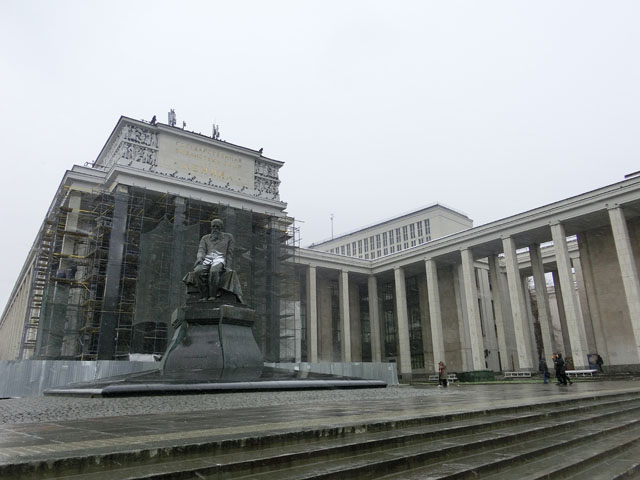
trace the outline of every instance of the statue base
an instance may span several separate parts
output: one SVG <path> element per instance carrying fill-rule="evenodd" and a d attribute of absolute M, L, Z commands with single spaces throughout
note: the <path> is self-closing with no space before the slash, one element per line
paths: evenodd
<path fill-rule="evenodd" d="M 251 381 L 261 377 L 263 366 L 263 358 L 253 335 L 252 328 L 254 321 L 255 311 L 240 304 L 235 305 L 209 300 L 190 303 L 174 312 L 173 324 L 179 324 L 164 356 L 161 369 L 162 376 L 187 380 L 196 379 L 235 381 Z"/>

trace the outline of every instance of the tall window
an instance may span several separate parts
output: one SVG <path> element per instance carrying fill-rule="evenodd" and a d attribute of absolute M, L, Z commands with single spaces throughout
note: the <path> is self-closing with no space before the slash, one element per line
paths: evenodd
<path fill-rule="evenodd" d="M 418 237 L 422 237 L 423 235 L 423 223 L 421 222 L 417 222 L 417 227 Z"/>
<path fill-rule="evenodd" d="M 369 250 L 368 240 L 366 237 L 364 240 L 364 251 L 366 254 Z M 367 257 L 368 259 L 368 256 Z"/>
<path fill-rule="evenodd" d="M 341 251 L 341 255 L 345 255 L 345 247 L 344 245 L 340 247 Z"/>
<path fill-rule="evenodd" d="M 341 326 L 339 308 L 339 285 L 337 280 L 330 282 L 331 296 L 331 309 L 332 331 L 332 342 L 333 346 L 332 357 L 333 361 L 341 361 Z"/>
<path fill-rule="evenodd" d="M 382 320 L 384 352 L 385 357 L 393 357 L 397 356 L 396 336 L 394 297 L 394 287 L 393 283 L 385 283 L 381 285 L 382 312 Z"/>
<path fill-rule="evenodd" d="M 422 331 L 420 307 L 418 284 L 417 277 L 413 276 L 406 279 L 406 291 L 407 309 L 409 324 L 409 329 L 410 351 L 412 368 L 424 368 L 424 357 Z"/>
<path fill-rule="evenodd" d="M 346 254 L 347 256 L 351 256 L 351 246 L 352 245 L 348 244 L 346 246 Z"/>
<path fill-rule="evenodd" d="M 415 238 L 415 225 L 416 224 L 412 223 L 409 225 L 410 233 L 410 238 L 413 239 Z"/>
<path fill-rule="evenodd" d="M 429 219 L 425 219 L 424 221 L 425 231 L 426 236 L 428 236 L 430 240 L 430 221 Z"/>
<path fill-rule="evenodd" d="M 352 248 L 353 256 L 357 255 L 356 254 L 356 242 L 354 242 L 356 241 L 352 242 Z"/>
<path fill-rule="evenodd" d="M 376 248 L 379 249 L 381 248 L 381 243 L 380 234 L 377 234 L 376 237 Z"/>
<path fill-rule="evenodd" d="M 382 235 L 383 247 L 387 247 L 388 243 L 387 238 L 387 232 L 383 232 Z"/>
<path fill-rule="evenodd" d="M 401 232 L 400 228 L 396 228 L 396 243 L 400 244 L 401 242 Z"/>
<path fill-rule="evenodd" d="M 390 245 L 393 245 L 394 243 L 394 234 L 393 230 L 390 230 L 389 233 L 389 241 Z"/>
<path fill-rule="evenodd" d="M 359 285 L 360 322 L 361 326 L 362 350 L 362 361 L 372 361 L 371 344 L 371 329 L 369 311 L 369 306 L 368 289 L 367 285 Z"/>
<path fill-rule="evenodd" d="M 361 255 L 362 255 L 363 251 L 362 250 L 362 240 L 358 240 L 358 254 Z"/>
<path fill-rule="evenodd" d="M 408 230 L 407 226 L 403 226 L 402 229 L 403 234 L 403 238 L 404 242 L 408 242 Z"/>

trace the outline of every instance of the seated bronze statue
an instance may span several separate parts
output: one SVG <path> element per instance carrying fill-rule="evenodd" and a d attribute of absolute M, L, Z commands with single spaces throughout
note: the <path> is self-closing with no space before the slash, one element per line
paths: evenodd
<path fill-rule="evenodd" d="M 233 299 L 243 304 L 241 287 L 236 273 L 233 269 L 233 259 L 234 239 L 232 235 L 223 231 L 224 225 L 223 221 L 215 218 L 211 223 L 211 233 L 203 236 L 200 241 L 196 260 L 193 272 L 189 272 L 182 281 L 189 287 L 197 286 L 201 301 L 210 300 L 217 300 L 224 301 L 228 300 L 231 294 Z"/>

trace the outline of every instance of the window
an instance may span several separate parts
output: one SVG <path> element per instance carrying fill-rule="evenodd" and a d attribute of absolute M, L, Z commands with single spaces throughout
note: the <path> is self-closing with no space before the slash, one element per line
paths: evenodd
<path fill-rule="evenodd" d="M 387 247 L 388 244 L 387 239 L 387 232 L 384 232 L 382 233 L 383 247 Z"/>
<path fill-rule="evenodd" d="M 400 244 L 401 240 L 401 237 L 400 228 L 396 228 L 396 243 Z"/>
<path fill-rule="evenodd" d="M 345 255 L 345 247 L 344 245 L 340 247 L 341 251 L 341 255 Z"/>
<path fill-rule="evenodd" d="M 354 242 L 356 241 L 352 242 L 352 250 L 354 257 L 356 254 L 356 242 Z"/>
<path fill-rule="evenodd" d="M 384 255 L 388 255 L 388 249 L 386 246 L 383 250 Z"/>
<path fill-rule="evenodd" d="M 416 240 L 411 240 L 411 246 L 414 247 L 416 246 Z"/>
<path fill-rule="evenodd" d="M 392 255 L 395 251 L 395 248 L 396 247 L 392 246 L 390 248 L 390 252 Z"/>
<path fill-rule="evenodd" d="M 403 237 L 403 239 L 406 243 L 408 240 L 408 228 L 407 226 L 403 226 L 402 229 Z"/>
<path fill-rule="evenodd" d="M 413 223 L 409 225 L 410 234 L 410 238 L 414 239 L 416 237 L 415 234 L 415 224 Z"/>
<path fill-rule="evenodd" d="M 422 237 L 423 235 L 423 223 L 421 222 L 417 222 L 417 227 L 418 237 Z"/>
<path fill-rule="evenodd" d="M 352 245 L 348 244 L 346 246 L 346 254 L 347 256 L 351 256 L 351 246 Z"/>
<path fill-rule="evenodd" d="M 377 256 L 378 258 L 381 257 L 381 250 L 377 250 Z"/>
<path fill-rule="evenodd" d="M 370 250 L 374 250 L 375 248 L 374 240 L 374 236 L 371 236 L 369 239 L 370 246 Z"/>
<path fill-rule="evenodd" d="M 425 219 L 424 221 L 425 233 L 429 240 L 426 241 L 429 241 L 430 239 L 430 221 L 429 219 Z"/>
<path fill-rule="evenodd" d="M 379 249 L 381 248 L 381 243 L 380 234 L 377 234 L 376 237 L 376 248 Z"/>
<path fill-rule="evenodd" d="M 362 240 L 358 240 L 358 254 L 361 255 L 363 253 L 362 248 Z"/>
<path fill-rule="evenodd" d="M 393 230 L 390 230 L 389 233 L 389 241 L 390 245 L 393 245 L 394 243 L 394 234 Z"/>
<path fill-rule="evenodd" d="M 408 249 L 409 248 L 409 244 L 410 243 L 406 242 L 404 244 L 404 249 Z"/>
<path fill-rule="evenodd" d="M 371 259 L 375 259 L 376 258 L 375 253 L 372 249 L 371 254 Z"/>

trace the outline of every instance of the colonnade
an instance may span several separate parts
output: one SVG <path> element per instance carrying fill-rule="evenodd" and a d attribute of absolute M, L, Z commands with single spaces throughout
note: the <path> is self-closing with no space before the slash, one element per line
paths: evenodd
<path fill-rule="evenodd" d="M 403 379 L 410 379 L 413 372 L 410 345 L 410 324 L 407 307 L 406 271 L 426 282 L 426 299 L 421 300 L 423 337 L 431 340 L 425 347 L 425 366 L 435 366 L 439 360 L 448 362 L 454 343 L 460 351 L 456 355 L 457 369 L 486 370 L 489 336 L 500 354 L 501 369 L 536 370 L 538 357 L 543 355 L 550 366 L 552 353 L 559 351 L 570 353 L 575 369 L 588 368 L 588 354 L 597 351 L 602 354 L 616 347 L 617 338 L 628 326 L 608 323 L 610 319 L 599 316 L 596 298 L 602 279 L 592 276 L 584 280 L 582 254 L 593 272 L 598 268 L 616 278 L 607 281 L 620 283 L 623 295 L 619 296 L 624 317 L 629 324 L 634 339 L 618 347 L 625 349 L 623 364 L 640 366 L 640 284 L 636 265 L 640 252 L 637 243 L 640 233 L 640 225 L 634 217 L 632 238 L 622 205 L 607 205 L 608 225 L 597 226 L 609 232 L 613 240 L 606 243 L 606 250 L 615 250 L 615 262 L 602 261 L 599 257 L 602 253 L 587 249 L 590 236 L 586 230 L 577 233 L 577 250 L 570 252 L 566 237 L 576 234 L 574 224 L 558 220 L 515 227 L 507 222 L 494 228 L 474 228 L 440 241 L 431 242 L 408 251 L 369 262 L 368 271 L 359 263 L 354 269 L 349 257 L 315 252 L 308 256 L 301 252 L 301 263 L 307 264 L 307 361 L 322 361 L 318 345 L 319 327 L 317 291 L 318 287 L 318 269 L 337 272 L 339 295 L 341 362 L 362 361 L 352 355 L 353 330 L 350 309 L 350 282 L 366 280 L 372 361 L 388 360 L 383 347 L 378 284 L 380 278 L 393 279 L 395 300 L 394 315 L 398 369 Z M 545 273 L 552 274 L 562 334 L 554 335 L 551 306 Z M 527 285 L 529 277 L 534 277 L 536 312 L 533 316 Z M 459 337 L 454 340 L 445 335 L 445 327 L 451 322 L 458 322 Z M 454 299 L 457 306 L 456 314 L 443 315 L 442 302 L 452 305 Z M 449 271 L 456 281 L 444 289 L 440 276 Z M 486 279 L 490 292 L 485 298 L 480 291 L 478 277 Z M 537 343 L 534 322 L 539 324 Z"/>

